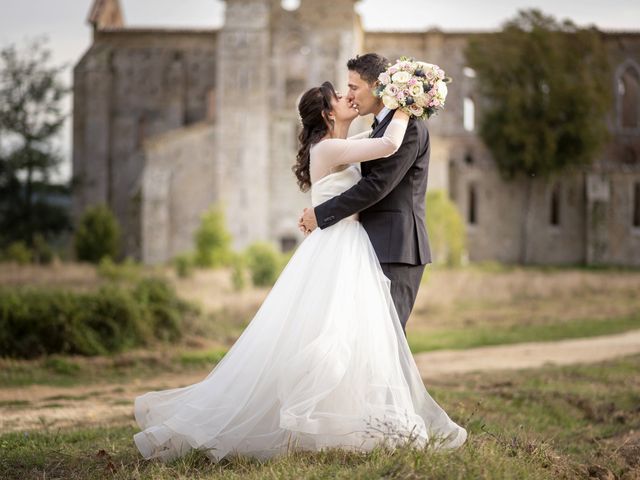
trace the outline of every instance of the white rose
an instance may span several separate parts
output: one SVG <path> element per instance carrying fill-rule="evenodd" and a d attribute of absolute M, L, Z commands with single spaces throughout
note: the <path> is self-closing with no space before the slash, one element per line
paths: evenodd
<path fill-rule="evenodd" d="M 385 88 L 384 90 L 384 94 L 394 97 L 396 96 L 399 91 L 398 87 L 396 85 L 392 84 L 388 84 Z"/>
<path fill-rule="evenodd" d="M 438 94 L 438 96 L 441 100 L 443 103 L 446 98 L 448 91 L 448 90 L 447 86 L 445 82 L 438 82 L 437 88 Z"/>
<path fill-rule="evenodd" d="M 418 65 L 422 68 L 425 73 L 429 71 L 431 71 L 436 67 L 434 64 L 423 62 L 417 62 Z"/>
<path fill-rule="evenodd" d="M 416 105 L 422 107 L 426 107 L 428 102 L 426 95 L 422 94 L 421 95 L 415 96 L 414 99 Z"/>
<path fill-rule="evenodd" d="M 399 105 L 398 101 L 393 97 L 385 95 L 382 99 L 385 106 L 391 110 L 398 109 Z"/>
<path fill-rule="evenodd" d="M 422 84 L 418 84 L 414 85 L 409 88 L 409 92 L 411 96 L 416 97 L 422 94 L 423 93 L 423 89 Z"/>
<path fill-rule="evenodd" d="M 378 79 L 382 84 L 386 85 L 390 83 L 391 79 L 390 75 L 388 73 L 384 72 L 383 72 L 379 75 Z"/>
<path fill-rule="evenodd" d="M 413 105 L 409 106 L 409 113 L 417 117 L 421 117 L 424 113 L 424 109 L 416 104 L 411 104 Z"/>
<path fill-rule="evenodd" d="M 399 71 L 392 76 L 392 80 L 395 82 L 400 83 L 404 83 L 408 82 L 411 78 L 411 74 L 405 71 Z"/>

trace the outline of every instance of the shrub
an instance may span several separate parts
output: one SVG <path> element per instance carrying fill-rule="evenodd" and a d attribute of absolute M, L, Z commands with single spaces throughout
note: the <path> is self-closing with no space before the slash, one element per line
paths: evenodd
<path fill-rule="evenodd" d="M 147 342 L 152 339 L 153 331 L 146 321 L 144 307 L 138 304 L 135 298 L 125 290 L 117 286 L 109 285 L 101 288 L 96 294 L 80 296 L 76 299 L 78 306 L 72 332 L 74 336 L 74 353 L 85 355 L 98 355 L 122 351 Z"/>
<path fill-rule="evenodd" d="M 47 354 L 66 354 L 99 355 L 122 351 L 133 347 L 147 344 L 155 340 L 174 341 L 181 337 L 184 316 L 200 313 L 196 308 L 178 298 L 171 286 L 163 279 L 149 278 L 140 281 L 134 288 L 125 288 L 110 284 L 92 293 L 73 293 L 68 291 L 39 288 L 21 289 L 0 288 L 0 356 L 31 358 Z"/>
<path fill-rule="evenodd" d="M 93 263 L 98 263 L 103 257 L 117 258 L 120 246 L 120 229 L 114 215 L 106 205 L 98 205 L 85 210 L 75 234 L 74 244 L 77 258 L 81 261 L 87 261 Z"/>
<path fill-rule="evenodd" d="M 196 252 L 195 257 L 195 264 L 201 267 L 213 268 L 228 265 L 230 264 L 232 256 L 231 243 L 231 236 L 226 228 L 224 215 L 219 205 L 211 208 L 202 215 L 201 220 L 201 224 L 195 235 Z"/>
<path fill-rule="evenodd" d="M 427 192 L 426 207 L 426 220 L 428 233 L 434 259 L 434 263 L 445 264 L 449 266 L 458 266 L 462 263 L 465 252 L 466 234 L 463 220 L 454 203 L 449 200 L 445 191 L 441 190 Z"/>
<path fill-rule="evenodd" d="M 147 278 L 140 281 L 132 293 L 138 304 L 144 307 L 148 318 L 147 322 L 150 326 L 156 338 L 166 341 L 174 341 L 182 338 L 182 318 L 189 313 L 199 313 L 197 308 L 180 299 L 173 288 L 166 280 L 159 278 Z"/>
<path fill-rule="evenodd" d="M 175 257 L 172 262 L 177 274 L 179 278 L 187 278 L 191 276 L 193 272 L 193 268 L 194 264 L 193 258 L 188 254 L 182 254 Z"/>
<path fill-rule="evenodd" d="M 21 241 L 17 241 L 11 243 L 6 249 L 3 255 L 3 259 L 8 261 L 12 261 L 22 265 L 29 264 L 32 260 L 32 253 L 25 243 Z"/>
<path fill-rule="evenodd" d="M 245 253 L 247 265 L 250 272 L 253 284 L 257 286 L 268 286 L 274 284 L 282 269 L 282 262 L 281 255 L 271 244 L 264 242 L 256 242 L 248 247 Z"/>

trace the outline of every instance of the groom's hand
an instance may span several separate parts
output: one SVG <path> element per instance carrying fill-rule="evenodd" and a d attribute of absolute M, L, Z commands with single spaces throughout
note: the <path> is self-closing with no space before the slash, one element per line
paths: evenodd
<path fill-rule="evenodd" d="M 299 219 L 298 224 L 300 231 L 306 236 L 310 233 L 317 228 L 317 222 L 315 214 L 314 209 L 305 208 L 302 215 Z"/>

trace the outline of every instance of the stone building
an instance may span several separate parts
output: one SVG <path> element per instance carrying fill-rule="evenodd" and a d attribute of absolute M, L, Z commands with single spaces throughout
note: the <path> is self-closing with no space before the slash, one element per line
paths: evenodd
<path fill-rule="evenodd" d="M 296 99 L 305 89 L 329 79 L 341 90 L 346 86 L 346 61 L 358 52 L 375 51 L 393 59 L 405 54 L 441 65 L 455 80 L 450 89 L 445 113 L 428 120 L 432 146 L 429 188 L 446 189 L 467 221 L 469 259 L 548 264 L 607 264 L 640 265 L 640 32 L 606 32 L 605 37 L 615 67 L 611 85 L 616 97 L 607 120 L 613 139 L 591 167 L 547 180 L 532 181 L 530 209 L 525 213 L 526 181 L 503 182 L 476 129 L 475 73 L 465 65 L 464 50 L 468 39 L 479 32 L 364 32 L 352 0 L 302 0 L 296 10 L 285 9 L 279 0 L 227 0 L 224 26 L 216 30 L 180 30 L 127 28 L 118 0 L 95 0 L 88 19 L 94 30 L 94 42 L 74 69 L 74 212 L 76 219 L 88 205 L 104 202 L 110 205 L 124 229 L 126 254 L 148 263 L 159 263 L 192 248 L 192 238 L 202 212 L 215 202 L 223 206 L 236 248 L 258 240 L 268 240 L 288 250 L 302 239 L 295 225 L 301 209 L 309 204 L 309 196 L 299 192 L 290 168 L 295 159 L 297 126 Z M 354 122 L 354 133 L 367 127 L 370 118 Z"/>

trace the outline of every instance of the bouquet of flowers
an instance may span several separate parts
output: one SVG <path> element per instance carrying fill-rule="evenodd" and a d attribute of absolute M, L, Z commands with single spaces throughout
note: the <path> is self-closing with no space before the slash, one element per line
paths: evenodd
<path fill-rule="evenodd" d="M 373 94 L 382 99 L 385 106 L 391 110 L 401 108 L 408 114 L 423 120 L 430 117 L 444 107 L 447 91 L 447 83 L 451 82 L 451 78 L 445 76 L 445 72 L 437 65 L 414 60 L 416 59 L 403 56 L 394 64 L 389 66 L 386 71 L 380 74 L 378 78 L 378 84 Z"/>

